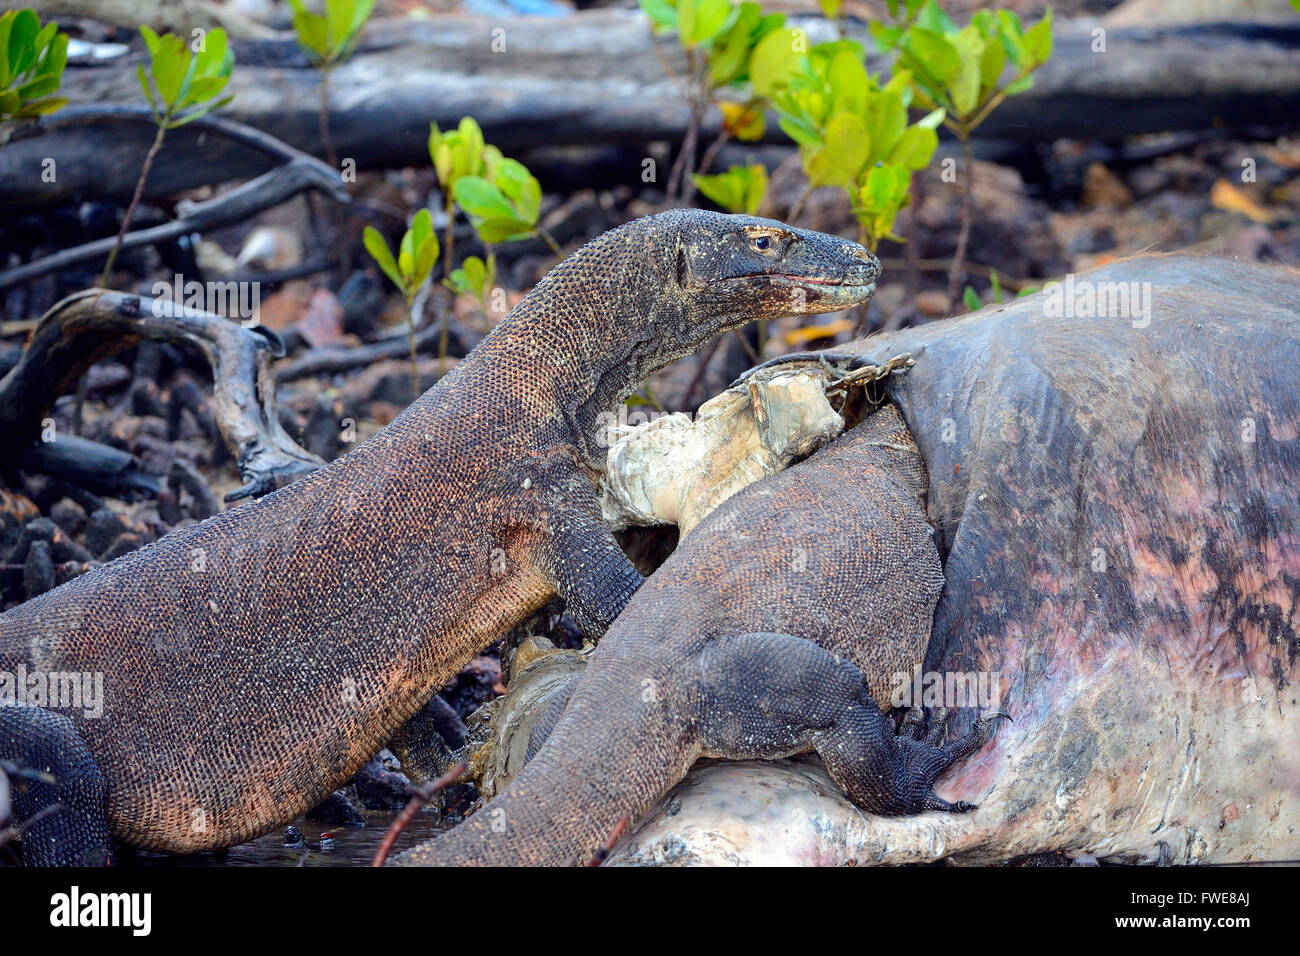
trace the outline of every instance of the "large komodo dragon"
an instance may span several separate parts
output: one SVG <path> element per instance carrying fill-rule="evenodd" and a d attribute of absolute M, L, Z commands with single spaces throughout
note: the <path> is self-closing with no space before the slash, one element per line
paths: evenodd
<path fill-rule="evenodd" d="M 376 437 L 330 466 L 264 499 L 182 530 L 0 616 L 0 671 L 38 675 L 78 672 L 104 675 L 103 716 L 32 707 L 0 707 L 0 756 L 54 772 L 57 785 L 31 783 L 14 797 L 18 820 L 57 800 L 63 807 L 26 831 L 24 857 L 35 864 L 103 860 L 109 835 L 136 847 L 180 853 L 235 844 L 279 826 L 315 804 L 358 770 L 471 656 L 558 592 L 586 632 L 597 633 L 616 616 L 642 580 L 600 520 L 593 484 L 604 459 L 597 445 L 598 422 L 649 374 L 732 328 L 758 318 L 839 310 L 871 295 L 880 267 L 874 256 L 852 242 L 759 219 L 684 209 L 638 220 L 595 239 L 552 271 L 469 357 Z"/>
<path fill-rule="evenodd" d="M 945 768 L 985 744 L 999 718 L 986 715 L 969 734 L 941 746 L 896 735 L 877 704 L 891 701 L 894 677 L 923 661 L 943 577 L 924 503 L 927 472 L 898 411 L 888 405 L 810 460 L 740 491 L 707 517 L 652 576 L 605 636 L 545 743 L 501 796 L 455 829 L 400 856 L 398 864 L 560 864 L 588 859 L 625 816 L 636 822 L 700 757 L 771 758 L 815 748 L 838 784 L 859 806 L 885 815 L 973 808 L 936 797 L 932 785 Z"/>
<path fill-rule="evenodd" d="M 977 674 L 997 678 L 1003 708 L 1015 716 L 996 741 L 953 767 L 935 786 L 938 796 L 978 803 L 969 815 L 865 816 L 813 787 L 804 774 L 731 764 L 701 768 L 612 855 L 618 861 L 918 863 L 948 856 L 987 863 L 1051 850 L 1130 860 L 1233 863 L 1296 858 L 1300 845 L 1300 270 L 1191 256 L 1157 256 L 1116 262 L 1067 284 L 968 317 L 875 336 L 844 348 L 870 364 L 907 351 L 917 364 L 883 383 L 920 449 L 928 471 L 927 509 L 945 574 L 916 703 L 932 705 Z M 557 818 L 566 820 L 566 803 L 618 786 L 602 767 L 593 780 L 547 794 Z M 569 739 L 558 772 L 590 766 L 580 754 L 603 743 Z M 523 827 L 511 831 L 521 856 L 546 836 Z M 614 653 L 620 620 L 591 658 Z M 964 706 L 948 729 L 968 728 L 977 711 Z M 624 740 L 644 761 L 653 739 Z"/>

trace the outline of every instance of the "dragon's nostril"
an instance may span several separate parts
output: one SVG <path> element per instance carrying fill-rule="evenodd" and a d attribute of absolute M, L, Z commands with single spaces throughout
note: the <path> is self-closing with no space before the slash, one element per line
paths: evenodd
<path fill-rule="evenodd" d="M 862 274 L 862 281 L 870 282 L 875 280 L 879 275 L 881 268 L 878 258 L 866 248 L 857 244 L 848 244 L 845 248 L 846 252 L 855 260 L 854 271 Z"/>

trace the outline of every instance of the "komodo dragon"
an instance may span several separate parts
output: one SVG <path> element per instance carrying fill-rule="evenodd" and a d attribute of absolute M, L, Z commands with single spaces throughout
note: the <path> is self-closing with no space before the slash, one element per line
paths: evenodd
<path fill-rule="evenodd" d="M 894 678 L 923 660 L 944 578 L 924 504 L 927 477 L 922 459 L 897 411 L 888 405 L 806 462 L 750 486 L 723 503 L 699 525 L 640 590 L 600 643 L 546 741 L 503 794 L 453 830 L 402 854 L 397 864 L 559 864 L 589 859 L 625 816 L 635 822 L 702 756 L 773 758 L 815 748 L 836 781 L 859 807 L 885 814 L 974 809 L 964 802 L 950 803 L 933 794 L 934 781 L 949 765 L 984 746 L 1000 717 L 981 717 L 970 734 L 941 746 L 896 735 L 877 703 L 891 700 Z"/>
<path fill-rule="evenodd" d="M 343 459 L 265 498 L 176 533 L 0 615 L 0 675 L 102 674 L 105 700 L 99 719 L 68 708 L 0 707 L 0 756 L 54 772 L 57 785 L 29 784 L 13 801 L 20 821 L 57 799 L 63 807 L 26 831 L 24 857 L 29 863 L 62 864 L 103 860 L 110 836 L 135 847 L 183 853 L 235 844 L 266 832 L 309 809 L 357 771 L 471 656 L 558 593 L 585 632 L 598 635 L 642 582 L 600 519 L 593 483 L 602 459 L 597 423 L 648 375 L 720 334 L 757 318 L 839 310 L 870 297 L 880 268 L 873 255 L 852 242 L 762 219 L 679 209 L 630 223 L 595 239 L 554 269 L 464 361 L 385 429 Z"/>

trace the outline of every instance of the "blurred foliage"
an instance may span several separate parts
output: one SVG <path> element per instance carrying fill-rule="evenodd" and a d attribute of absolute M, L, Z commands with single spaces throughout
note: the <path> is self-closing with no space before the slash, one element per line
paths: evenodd
<path fill-rule="evenodd" d="M 467 257 L 460 268 L 453 270 L 449 278 L 443 281 L 457 295 L 467 295 L 475 300 L 481 312 L 488 316 L 490 310 L 488 300 L 496 284 L 496 256 L 489 254 L 485 260 L 473 255 Z"/>
<path fill-rule="evenodd" d="M 849 194 L 865 242 L 874 250 L 880 239 L 902 240 L 893 231 L 896 215 L 909 203 L 911 174 L 929 164 L 938 144 L 936 128 L 944 119 L 942 110 L 933 111 L 909 124 L 909 108 L 914 97 L 908 71 L 899 71 L 883 86 L 877 75 L 866 72 L 864 50 L 855 41 L 839 40 L 816 45 L 804 57 L 789 56 L 775 66 L 782 79 L 774 85 L 771 96 L 782 130 L 799 145 L 801 161 L 810 187 L 839 186 Z"/>
<path fill-rule="evenodd" d="M 416 214 L 400 242 L 398 255 L 395 260 L 382 234 L 372 226 L 366 227 L 363 233 L 363 244 L 379 266 L 410 303 L 420 288 L 427 281 L 437 263 L 440 250 L 438 238 L 432 227 L 431 215 L 427 208 L 422 208 Z"/>
<path fill-rule="evenodd" d="M 139 28 L 151 58 L 148 72 L 143 64 L 137 64 L 138 78 L 158 125 L 169 130 L 184 125 L 231 101 L 233 96 L 216 99 L 229 81 L 234 61 L 224 30 L 196 31 L 196 39 L 189 45 L 180 37 L 170 33 L 160 36 L 147 25 Z"/>
<path fill-rule="evenodd" d="M 732 166 L 725 173 L 714 175 L 694 175 L 694 180 L 701 193 L 708 199 L 730 212 L 756 215 L 762 204 L 768 184 L 768 172 L 762 164 L 752 164 L 747 166 Z"/>
<path fill-rule="evenodd" d="M 419 393 L 419 385 L 414 314 L 417 295 L 429 278 L 438 262 L 440 250 L 439 241 L 432 225 L 432 218 L 428 208 L 420 208 L 400 241 L 396 260 L 382 234 L 372 226 L 367 226 L 363 232 L 363 245 L 382 270 L 397 287 L 403 296 L 406 304 L 412 395 L 413 400 Z"/>
<path fill-rule="evenodd" d="M 66 105 L 67 100 L 49 95 L 58 90 L 67 60 L 68 35 L 59 32 L 57 23 L 51 22 L 42 26 L 36 14 L 29 9 L 7 11 L 0 15 L 0 121 L 33 117 L 50 113 Z"/>
<path fill-rule="evenodd" d="M 326 0 L 323 15 L 308 11 L 301 0 L 289 0 L 293 13 L 293 24 L 299 45 L 317 66 L 330 66 L 347 59 L 355 49 L 361 31 L 372 11 L 375 0 Z"/>
<path fill-rule="evenodd" d="M 908 72 L 919 104 L 925 108 L 941 108 L 946 114 L 945 124 L 959 135 L 969 135 L 1004 99 L 1033 87 L 1032 73 L 1050 59 L 1052 51 L 1052 12 L 1049 7 L 1043 19 L 1026 30 L 1015 13 L 1005 9 L 977 11 L 968 26 L 959 28 L 934 0 L 908 0 L 900 12 L 906 16 L 906 25 L 888 26 L 873 22 L 871 32 L 881 49 L 898 53 L 898 65 Z"/>
<path fill-rule="evenodd" d="M 471 117 L 464 117 L 456 129 L 444 132 L 432 123 L 429 139 L 429 151 L 440 183 L 448 198 L 449 215 L 452 200 L 466 213 L 483 243 L 489 245 L 501 242 L 529 239 L 542 233 L 538 226 L 542 194 L 540 185 L 523 164 L 503 156 L 499 149 L 486 143 L 480 127 Z"/>

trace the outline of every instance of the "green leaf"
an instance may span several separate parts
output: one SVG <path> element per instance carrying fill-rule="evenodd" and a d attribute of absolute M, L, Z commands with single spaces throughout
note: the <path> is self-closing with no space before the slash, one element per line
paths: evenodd
<path fill-rule="evenodd" d="M 685 46 L 694 45 L 691 39 L 695 24 L 696 16 L 696 0 L 677 0 L 676 13 L 676 29 L 681 43 Z"/>
<path fill-rule="evenodd" d="M 824 141 L 819 132 L 809 124 L 783 115 L 778 120 L 779 127 L 799 146 L 814 149 L 824 147 Z"/>
<path fill-rule="evenodd" d="M 916 126 L 936 130 L 942 123 L 945 116 L 945 111 L 941 108 L 932 111 L 917 121 Z"/>
<path fill-rule="evenodd" d="M 702 45 L 714 39 L 725 27 L 733 12 L 733 8 L 729 0 L 698 0 L 695 12 L 695 18 L 690 35 L 690 39 L 693 45 Z"/>
<path fill-rule="evenodd" d="M 484 291 L 484 282 L 486 278 L 486 268 L 484 262 L 476 256 L 468 256 L 463 265 L 464 275 L 469 286 L 476 296 L 482 297 Z"/>
<path fill-rule="evenodd" d="M 161 119 L 159 108 L 143 63 L 137 63 L 137 72 L 139 83 L 150 105 L 153 114 L 156 121 L 160 121 Z"/>
<path fill-rule="evenodd" d="M 920 77 L 932 78 L 939 86 L 945 86 L 955 78 L 961 66 L 960 57 L 955 47 L 942 35 L 922 28 L 912 28 L 905 36 L 903 47 L 906 54 L 907 65 Z"/>
<path fill-rule="evenodd" d="M 854 182 L 870 155 L 871 141 L 867 128 L 860 117 L 851 113 L 837 113 L 828 123 L 826 129 L 826 146 L 813 157 L 806 168 L 811 184 L 822 186 L 827 185 L 848 186 Z"/>
<path fill-rule="evenodd" d="M 968 285 L 965 288 L 963 295 L 963 302 L 969 311 L 977 311 L 982 307 L 982 303 L 978 294 L 974 288 Z"/>
<path fill-rule="evenodd" d="M 312 13 L 305 8 L 300 0 L 289 0 L 294 12 L 292 21 L 299 45 L 318 63 L 324 62 L 328 59 L 330 47 L 328 26 L 326 18 Z"/>
<path fill-rule="evenodd" d="M 20 98 L 25 101 L 34 100 L 52 93 L 57 90 L 60 84 L 60 76 L 39 76 L 17 87 Z"/>
<path fill-rule="evenodd" d="M 492 244 L 529 238 L 536 233 L 531 225 L 512 217 L 489 217 L 475 222 L 475 228 L 481 240 Z"/>
<path fill-rule="evenodd" d="M 151 64 L 151 71 L 156 89 L 164 110 L 174 107 L 177 103 L 191 64 L 191 60 L 180 38 L 172 34 L 168 34 L 160 38 L 157 51 L 153 56 Z"/>
<path fill-rule="evenodd" d="M 1034 79 L 1032 75 L 1026 75 L 1008 85 L 1005 89 L 1006 96 L 1015 95 L 1023 92 L 1031 88 L 1034 84 Z"/>
<path fill-rule="evenodd" d="M 894 147 L 907 128 L 907 111 L 897 93 L 882 91 L 869 97 L 863 115 L 864 124 L 869 138 L 871 152 L 868 158 L 883 159 Z"/>
<path fill-rule="evenodd" d="M 938 136 L 934 129 L 914 124 L 906 129 L 886 158 L 886 162 L 914 171 L 921 170 L 928 165 L 938 147 Z"/>
<path fill-rule="evenodd" d="M 827 75 L 836 109 L 861 113 L 865 106 L 870 84 L 865 67 L 860 59 L 852 53 L 846 50 L 836 54 L 832 60 Z"/>
<path fill-rule="evenodd" d="M 423 283 L 432 272 L 437 262 L 440 249 L 437 236 L 433 229 L 431 215 L 427 208 L 421 208 L 414 217 L 410 229 L 414 258 L 412 276 L 412 283 L 417 286 Z"/>
<path fill-rule="evenodd" d="M 406 290 L 396 263 L 382 235 L 372 226 L 367 226 L 363 232 L 363 243 L 366 249 L 382 270 L 404 295 Z"/>
<path fill-rule="evenodd" d="M 0 14 L 0 88 L 7 88 L 14 78 L 14 74 L 11 70 L 9 65 L 8 46 L 9 38 L 16 12 L 11 10 Z"/>
<path fill-rule="evenodd" d="M 168 128 L 174 129 L 201 118 L 214 110 L 224 106 L 233 100 L 234 95 L 232 94 L 220 100 L 207 102 L 187 112 L 178 119 L 175 119 L 168 124 Z"/>
<path fill-rule="evenodd" d="M 979 81 L 983 89 L 989 89 L 995 87 L 1003 71 L 1006 61 L 1006 54 L 1005 49 L 1000 41 L 986 43 L 979 61 Z"/>
<path fill-rule="evenodd" d="M 530 175 L 524 184 L 515 202 L 520 218 L 534 225 L 536 224 L 539 216 L 542 196 L 540 184 L 536 178 Z"/>
<path fill-rule="evenodd" d="M 31 117 L 48 114 L 60 109 L 68 103 L 67 98 L 50 98 L 26 103 L 18 110 L 17 117 Z M 1 108 L 0 113 L 5 112 Z"/>
<path fill-rule="evenodd" d="M 916 19 L 916 25 L 925 30 L 936 33 L 944 34 L 956 32 L 957 28 L 954 22 L 934 0 L 926 0 L 919 12 Z"/>
<path fill-rule="evenodd" d="M 140 26 L 140 32 L 145 42 L 146 48 L 151 57 L 156 56 L 160 43 L 160 37 L 153 29 L 146 25 Z"/>
<path fill-rule="evenodd" d="M 1025 56 L 1025 49 L 1023 37 L 1023 32 L 1019 18 L 1013 11 L 1002 9 L 996 10 L 999 33 L 1008 58 L 1013 64 L 1020 65 Z"/>
<path fill-rule="evenodd" d="M 693 175 L 692 179 L 705 197 L 729 212 L 755 215 L 761 206 L 768 186 L 768 176 L 766 168 L 759 163 L 748 166 L 733 166 L 724 173 L 711 176 Z"/>
<path fill-rule="evenodd" d="M 409 293 L 417 286 L 414 280 L 415 266 L 414 234 L 408 229 L 404 234 L 400 242 L 397 260 L 398 268 L 403 280 L 403 288 Z"/>
<path fill-rule="evenodd" d="M 1029 69 L 1033 69 L 1045 63 L 1051 56 L 1053 47 L 1052 26 L 1052 12 L 1049 7 L 1043 19 L 1023 33 L 1023 42 L 1026 55 L 1026 62 L 1022 65 Z"/>
<path fill-rule="evenodd" d="M 756 95 L 768 97 L 791 78 L 798 70 L 800 55 L 795 52 L 796 35 L 793 30 L 783 28 L 771 31 L 756 45 L 750 60 L 750 79 Z"/>
<path fill-rule="evenodd" d="M 13 19 L 8 41 L 7 56 L 11 78 L 18 78 L 34 63 L 37 53 L 34 42 L 40 31 L 39 19 L 34 12 L 28 9 L 21 9 Z"/>
<path fill-rule="evenodd" d="M 326 14 L 328 55 L 331 62 L 336 62 L 350 55 L 361 30 L 369 16 L 373 6 L 373 0 L 326 0 Z"/>
<path fill-rule="evenodd" d="M 514 218 L 517 212 L 496 185 L 480 177 L 468 176 L 456 180 L 452 191 L 456 202 L 472 216 Z"/>
<path fill-rule="evenodd" d="M 965 117 L 972 113 L 980 103 L 981 64 L 984 42 L 977 29 L 968 27 L 954 35 L 951 40 L 959 56 L 959 68 L 956 74 L 948 83 L 950 97 L 958 117 Z"/>
<path fill-rule="evenodd" d="M 640 0 L 640 6 L 655 27 L 656 31 L 671 30 L 676 27 L 676 11 L 673 5 L 664 0 Z"/>

